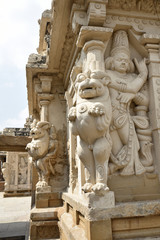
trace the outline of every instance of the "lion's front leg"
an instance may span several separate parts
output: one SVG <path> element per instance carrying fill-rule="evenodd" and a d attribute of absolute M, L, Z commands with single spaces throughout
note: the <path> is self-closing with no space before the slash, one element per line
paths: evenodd
<path fill-rule="evenodd" d="M 83 164 L 85 169 L 85 183 L 82 189 L 85 192 L 90 192 L 92 191 L 92 187 L 95 183 L 95 169 L 94 160 L 93 156 L 92 147 L 90 146 L 81 139 L 80 138 L 77 147 L 77 153 L 79 157 L 79 158 Z"/>
<path fill-rule="evenodd" d="M 92 188 L 93 191 L 98 194 L 105 194 L 105 192 L 109 191 L 109 188 L 107 187 L 108 167 L 108 163 L 111 150 L 111 143 L 106 137 L 102 137 L 102 138 L 97 139 L 94 145 L 93 149 L 93 153 L 95 162 L 96 174 L 96 183 Z"/>

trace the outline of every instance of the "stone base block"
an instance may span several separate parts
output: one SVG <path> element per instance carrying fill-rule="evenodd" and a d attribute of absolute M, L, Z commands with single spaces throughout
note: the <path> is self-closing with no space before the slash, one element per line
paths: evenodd
<path fill-rule="evenodd" d="M 102 196 L 96 195 L 93 193 L 91 193 L 83 194 L 83 198 L 85 203 L 83 204 L 88 204 L 86 205 L 90 208 L 97 208 L 95 209 L 104 208 L 111 208 L 115 206 L 115 201 L 114 192 L 110 191 L 108 192 L 104 195 Z"/>
<path fill-rule="evenodd" d="M 58 217 L 57 219 L 57 216 L 58 208 L 42 208 L 40 209 L 34 208 L 31 210 L 31 214 L 30 219 L 31 219 L 30 224 L 30 240 L 49 239 L 55 239 L 59 238 Z"/>
<path fill-rule="evenodd" d="M 160 233 L 160 200 L 146 201 L 142 201 L 123 203 L 116 203 L 115 206 L 108 208 L 102 205 L 98 207 L 90 207 L 79 197 L 73 194 L 63 193 L 62 198 L 64 201 L 64 211 L 61 210 L 61 214 L 58 215 L 60 220 L 59 224 L 61 239 L 64 240 L 78 240 L 82 239 L 89 240 L 110 240 L 114 239 L 116 240 L 129 239 L 127 240 L 136 239 L 152 239 L 156 238 L 159 239 Z M 94 206 L 98 206 L 96 202 Z M 90 198 L 88 201 L 94 199 Z M 86 198 L 88 197 L 86 194 Z"/>
<path fill-rule="evenodd" d="M 36 201 L 35 199 L 36 208 L 42 208 L 53 207 L 57 207 L 62 206 L 63 202 L 62 204 L 61 193 L 56 193 L 56 192 L 54 193 L 36 193 Z"/>
<path fill-rule="evenodd" d="M 59 234 L 58 221 L 40 221 L 36 222 L 31 222 L 30 227 L 30 239 L 33 240 L 50 239 L 52 239 L 59 238 Z"/>
<path fill-rule="evenodd" d="M 30 191 L 26 190 L 28 191 L 12 191 L 4 192 L 3 197 L 11 197 L 26 196 L 31 196 L 31 191 L 29 190 Z"/>
<path fill-rule="evenodd" d="M 71 213 L 64 213 L 61 217 L 61 219 L 59 223 L 58 223 L 60 231 L 60 239 L 65 240 L 108 240 L 112 240 L 111 220 L 94 221 L 90 221 L 86 219 L 82 216 L 79 216 L 79 221 L 77 225 L 75 225 L 74 218 Z"/>
<path fill-rule="evenodd" d="M 39 193 L 51 193 L 51 186 L 41 187 L 37 186 L 36 188 L 36 192 Z"/>

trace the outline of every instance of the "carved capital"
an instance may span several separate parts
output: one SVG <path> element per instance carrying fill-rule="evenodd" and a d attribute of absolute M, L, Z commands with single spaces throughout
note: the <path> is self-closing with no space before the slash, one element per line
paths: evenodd
<path fill-rule="evenodd" d="M 38 101 L 39 103 L 44 101 L 48 101 L 49 102 L 54 99 L 54 94 L 43 93 L 39 93 L 41 94 L 38 94 Z"/>
<path fill-rule="evenodd" d="M 50 93 L 51 90 L 52 76 L 40 76 L 40 80 L 42 85 L 42 92 L 45 93 Z"/>
<path fill-rule="evenodd" d="M 77 41 L 77 46 L 81 48 L 84 46 L 85 42 L 95 39 L 94 40 L 106 41 L 109 40 L 112 34 L 113 30 L 114 29 L 108 28 L 100 27 L 82 26 Z"/>
<path fill-rule="evenodd" d="M 73 4 L 71 14 L 71 19 L 73 32 L 76 33 L 79 31 L 80 26 L 87 25 L 87 16 L 84 5 L 77 4 Z"/>
<path fill-rule="evenodd" d="M 95 2 L 90 2 L 88 8 L 87 13 L 88 21 L 88 25 L 94 25 L 103 26 L 104 23 L 106 18 L 106 3 L 101 3 L 102 1 L 101 2 L 97 1 Z"/>
<path fill-rule="evenodd" d="M 48 106 L 50 102 L 54 97 L 54 95 L 52 94 L 44 93 L 40 93 L 42 94 L 38 94 L 38 98 L 39 106 L 41 109 L 41 121 L 48 121 L 49 116 L 48 115 Z"/>

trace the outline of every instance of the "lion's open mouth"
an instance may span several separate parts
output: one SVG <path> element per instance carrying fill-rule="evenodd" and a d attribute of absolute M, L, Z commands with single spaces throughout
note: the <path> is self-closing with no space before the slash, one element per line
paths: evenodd
<path fill-rule="evenodd" d="M 95 90 L 97 89 L 92 87 L 88 87 L 81 90 L 84 91 L 82 92 Z"/>
<path fill-rule="evenodd" d="M 94 91 L 93 90 L 95 91 L 97 87 L 97 86 L 94 85 L 96 84 L 84 84 L 81 88 L 82 92 Z"/>

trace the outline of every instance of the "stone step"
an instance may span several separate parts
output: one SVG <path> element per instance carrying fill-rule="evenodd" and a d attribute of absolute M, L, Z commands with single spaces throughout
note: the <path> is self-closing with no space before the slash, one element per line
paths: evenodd
<path fill-rule="evenodd" d="M 58 212 L 58 208 L 53 207 L 47 208 L 39 208 L 33 207 L 31 211 L 31 213 L 30 217 L 32 221 L 47 221 L 58 220 L 58 215 L 57 217 Z"/>

